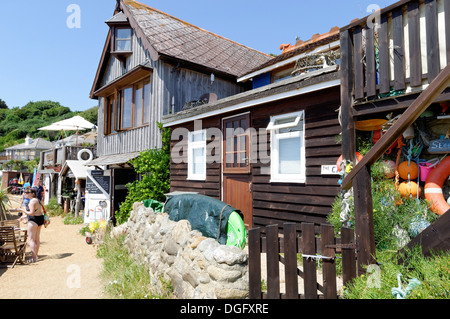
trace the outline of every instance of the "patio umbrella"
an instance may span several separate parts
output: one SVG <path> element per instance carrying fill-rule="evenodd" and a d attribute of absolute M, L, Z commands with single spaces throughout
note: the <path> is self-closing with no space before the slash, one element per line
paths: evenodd
<path fill-rule="evenodd" d="M 48 126 L 40 128 L 37 130 L 59 131 L 76 131 L 78 137 L 78 131 L 81 130 L 92 129 L 97 127 L 92 123 L 80 116 L 76 116 L 71 118 L 56 122 Z"/>

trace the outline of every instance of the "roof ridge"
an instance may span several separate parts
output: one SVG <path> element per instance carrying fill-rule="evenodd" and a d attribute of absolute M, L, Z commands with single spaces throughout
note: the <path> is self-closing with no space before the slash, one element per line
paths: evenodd
<path fill-rule="evenodd" d="M 129 4 L 133 6 L 133 7 L 137 9 L 138 8 L 134 6 L 130 3 L 135 3 L 140 5 L 151 11 L 155 11 L 161 14 L 165 15 L 182 23 L 213 35 L 214 36 L 234 43 L 238 45 L 254 51 L 258 52 L 267 56 L 273 58 L 270 54 L 265 53 L 255 49 L 247 46 L 235 41 L 222 36 L 197 26 L 178 18 L 171 15 L 158 9 L 156 9 L 140 2 L 135 0 L 122 0 L 125 4 Z"/>

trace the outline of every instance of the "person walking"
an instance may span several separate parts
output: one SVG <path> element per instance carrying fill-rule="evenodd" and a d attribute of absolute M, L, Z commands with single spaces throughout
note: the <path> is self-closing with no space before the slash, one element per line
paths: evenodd
<path fill-rule="evenodd" d="M 45 191 L 43 187 L 40 183 L 40 179 L 38 178 L 36 181 L 36 186 L 32 187 L 36 190 L 36 195 L 37 199 L 41 202 L 43 202 L 45 198 Z"/>
<path fill-rule="evenodd" d="M 31 262 L 36 262 L 38 259 L 38 254 L 40 246 L 40 234 L 42 226 L 44 223 L 44 217 L 42 208 L 40 202 L 36 197 L 36 190 L 28 186 L 24 193 L 26 197 L 30 199 L 28 206 L 29 210 L 23 208 L 19 209 L 25 214 L 21 219 L 27 217 L 28 220 L 27 225 L 27 229 L 29 242 L 29 246 L 32 254 Z"/>

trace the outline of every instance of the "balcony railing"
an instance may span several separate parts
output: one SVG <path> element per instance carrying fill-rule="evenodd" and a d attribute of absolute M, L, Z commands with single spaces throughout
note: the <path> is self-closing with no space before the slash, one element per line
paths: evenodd
<path fill-rule="evenodd" d="M 424 90 L 447 65 L 450 60 L 450 0 L 403 0 L 376 12 L 370 16 L 355 22 L 341 29 L 341 55 L 345 55 L 349 65 L 343 67 L 343 77 L 351 90 L 355 103 L 384 98 Z"/>
<path fill-rule="evenodd" d="M 96 147 L 81 147 L 83 146 L 75 147 L 71 147 L 67 146 L 65 147 L 49 150 L 43 152 L 43 167 L 62 166 L 66 160 L 78 160 L 78 154 L 80 150 L 86 149 L 90 150 L 93 154 L 95 159 L 96 155 Z"/>

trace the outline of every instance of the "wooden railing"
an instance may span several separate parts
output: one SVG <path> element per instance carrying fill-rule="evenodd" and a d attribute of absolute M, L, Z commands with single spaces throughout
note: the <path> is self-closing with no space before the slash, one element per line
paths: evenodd
<path fill-rule="evenodd" d="M 66 160 L 78 160 L 78 152 L 83 149 L 87 149 L 91 151 L 96 158 L 96 147 L 84 147 L 80 146 L 74 147 L 65 146 L 65 147 L 54 149 L 48 150 L 43 152 L 43 167 L 54 166 L 59 166 L 63 165 Z"/>
<path fill-rule="evenodd" d="M 376 12 L 370 16 L 355 22 L 341 29 L 341 54 L 349 59 L 349 70 L 344 71 L 345 77 L 353 77 L 345 80 L 351 85 L 353 96 L 356 103 L 368 100 L 378 99 L 410 92 L 421 91 L 426 85 L 431 83 L 450 60 L 450 0 L 403 0 Z"/>
<path fill-rule="evenodd" d="M 356 256 L 353 229 L 341 228 L 342 238 L 335 238 L 333 226 L 326 225 L 320 226 L 320 234 L 315 234 L 315 224 L 305 223 L 300 224 L 286 223 L 283 227 L 283 231 L 279 232 L 278 225 L 272 225 L 265 228 L 265 235 L 262 228 L 250 229 L 249 234 L 248 246 L 249 254 L 249 299 L 334 299 L 338 298 L 336 267 L 336 259 L 342 257 L 343 285 L 349 283 L 356 275 Z M 322 261 L 322 280 L 318 280 L 316 263 L 318 259 Z M 281 281 L 280 264 L 284 264 L 284 275 L 285 289 L 281 290 Z M 262 269 L 266 269 L 267 289 L 262 289 Z M 262 253 L 266 253 L 266 267 L 262 267 L 261 260 Z M 299 270 L 298 257 L 300 253 L 302 257 L 302 266 Z M 299 277 L 302 277 L 303 289 L 299 284 Z"/>

